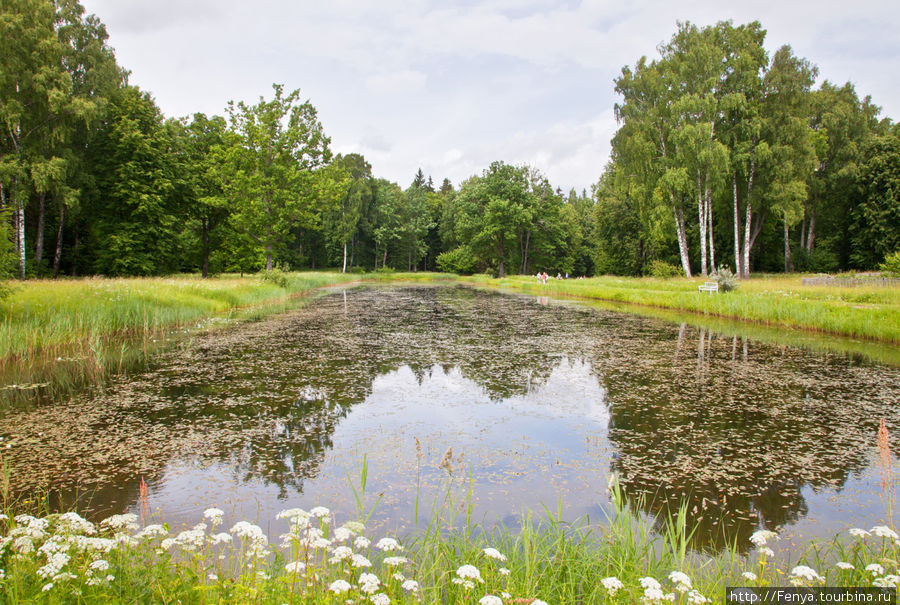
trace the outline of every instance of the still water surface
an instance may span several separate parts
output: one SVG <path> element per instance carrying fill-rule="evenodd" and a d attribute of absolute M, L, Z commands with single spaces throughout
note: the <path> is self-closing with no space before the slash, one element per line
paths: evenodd
<path fill-rule="evenodd" d="M 430 520 L 433 506 L 456 507 L 469 495 L 477 521 L 516 526 L 527 510 L 542 516 L 545 507 L 571 521 L 584 516 L 601 523 L 609 507 L 607 484 L 612 473 L 650 518 L 685 503 L 706 549 L 737 540 L 741 545 L 757 527 L 776 529 L 800 543 L 854 526 L 870 526 L 885 516 L 875 444 L 879 418 L 900 431 L 900 369 L 857 356 L 817 352 L 720 335 L 704 329 L 574 304 L 458 287 L 397 287 L 347 290 L 321 298 L 305 308 L 207 334 L 161 355 L 148 371 L 116 380 L 100 395 L 84 395 L 0 419 L 0 435 L 16 493 L 47 489 L 66 506 L 74 502 L 96 516 L 137 509 L 139 479 L 148 481 L 151 509 L 170 522 L 195 523 L 208 505 L 223 508 L 231 520 L 249 519 L 266 527 L 284 507 L 328 505 L 342 521 L 357 514 L 351 487 L 365 455 L 368 465 L 367 505 L 381 497 L 372 519 L 403 534 Z M 453 460 L 438 468 L 450 447 Z"/>

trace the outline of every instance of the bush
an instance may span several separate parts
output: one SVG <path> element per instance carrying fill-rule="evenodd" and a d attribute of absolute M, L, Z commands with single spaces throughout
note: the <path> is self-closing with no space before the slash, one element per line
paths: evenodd
<path fill-rule="evenodd" d="M 679 276 L 682 272 L 680 268 L 661 260 L 657 259 L 650 263 L 648 272 L 651 277 L 662 278 L 666 279 Z"/>
<path fill-rule="evenodd" d="M 391 274 L 395 273 L 395 269 L 391 267 L 381 267 L 379 268 L 374 270 L 375 273 L 382 274 Z"/>
<path fill-rule="evenodd" d="M 471 250 L 466 246 L 460 246 L 450 251 L 442 253 L 437 257 L 436 262 L 438 269 L 443 272 L 462 274 L 470 274 L 474 273 L 477 267 L 477 260 Z"/>
<path fill-rule="evenodd" d="M 288 278 L 284 271 L 278 267 L 274 267 L 271 271 L 265 271 L 260 273 L 260 278 L 263 283 L 270 283 L 279 287 L 284 288 L 288 288 Z"/>
<path fill-rule="evenodd" d="M 893 275 L 900 276 L 900 249 L 892 254 L 887 256 L 884 261 L 879 267 L 881 271 Z"/>
<path fill-rule="evenodd" d="M 795 270 L 803 272 L 820 273 L 832 273 L 837 271 L 840 267 L 838 256 L 833 252 L 827 248 L 827 244 L 823 244 L 815 248 L 811 253 L 802 248 L 795 251 L 792 256 Z"/>
<path fill-rule="evenodd" d="M 352 267 L 351 272 L 351 273 L 356 274 L 363 274 L 367 273 L 365 267 L 359 266 L 355 266 L 357 267 Z"/>
<path fill-rule="evenodd" d="M 720 291 L 727 292 L 735 289 L 738 287 L 737 278 L 727 265 L 721 265 L 710 275 L 710 279 L 717 282 Z"/>

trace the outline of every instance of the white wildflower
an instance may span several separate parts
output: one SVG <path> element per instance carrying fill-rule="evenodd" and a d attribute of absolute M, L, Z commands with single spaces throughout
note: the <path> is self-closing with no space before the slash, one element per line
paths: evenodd
<path fill-rule="evenodd" d="M 500 596 L 501 596 L 502 599 L 506 600 L 510 600 L 511 598 L 511 594 L 507 592 L 503 591 Z"/>
<path fill-rule="evenodd" d="M 616 577 L 613 576 L 611 577 L 602 578 L 601 583 L 611 596 L 615 595 L 618 590 L 624 588 L 624 584 Z"/>
<path fill-rule="evenodd" d="M 368 568 L 372 566 L 371 562 L 364 556 L 357 553 L 354 553 L 351 558 L 351 566 L 358 568 Z"/>
<path fill-rule="evenodd" d="M 758 547 L 765 546 L 769 539 L 777 539 L 778 537 L 776 533 L 772 531 L 768 530 L 758 530 L 753 533 L 749 539 L 754 545 Z"/>
<path fill-rule="evenodd" d="M 381 538 L 376 544 L 376 548 L 386 552 L 395 551 L 399 551 L 403 549 L 403 548 L 397 540 L 392 538 Z"/>
<path fill-rule="evenodd" d="M 358 536 L 354 541 L 354 547 L 358 549 L 363 549 L 368 548 L 371 543 L 369 539 L 363 536 Z"/>
<path fill-rule="evenodd" d="M 333 537 L 332 542 L 340 544 L 348 540 L 352 535 L 351 531 L 345 527 L 340 527 L 336 529 L 335 528 Z"/>
<path fill-rule="evenodd" d="M 76 579 L 77 577 L 76 575 L 68 572 L 64 572 L 58 574 L 52 578 L 52 581 L 55 582 L 70 580 Z"/>
<path fill-rule="evenodd" d="M 690 578 L 685 573 L 678 571 L 673 571 L 668 576 L 669 580 L 676 584 L 676 590 L 683 593 L 688 591 L 693 587 Z"/>
<path fill-rule="evenodd" d="M 220 533 L 210 536 L 210 542 L 215 545 L 222 544 L 227 544 L 232 542 L 232 537 L 229 533 L 220 532 Z"/>
<path fill-rule="evenodd" d="M 45 592 L 49 591 L 52 589 L 53 585 L 53 583 L 51 582 L 46 584 L 42 587 L 42 591 Z"/>
<path fill-rule="evenodd" d="M 406 580 L 406 579 L 405 575 L 398 571 L 393 573 L 391 577 L 395 580 L 402 582 Z"/>
<path fill-rule="evenodd" d="M 110 582 L 114 580 L 115 578 L 115 576 L 110 574 L 106 576 L 105 579 L 106 582 Z"/>
<path fill-rule="evenodd" d="M 336 594 L 340 594 L 348 591 L 351 589 L 351 585 L 346 581 L 342 579 L 338 579 L 330 584 L 328 590 Z"/>
<path fill-rule="evenodd" d="M 415 593 L 419 590 L 419 584 L 414 580 L 407 580 L 402 583 L 402 588 L 407 591 Z"/>
<path fill-rule="evenodd" d="M 757 575 L 752 572 L 746 571 L 741 574 L 743 578 L 749 581 L 756 581 L 757 579 Z"/>
<path fill-rule="evenodd" d="M 774 551 L 770 548 L 766 547 L 762 547 L 757 550 L 760 555 L 764 555 L 770 557 L 774 557 Z"/>
<path fill-rule="evenodd" d="M 651 577 L 643 577 L 639 579 L 639 584 L 645 589 L 654 588 L 661 591 L 661 584 L 655 579 Z"/>
<path fill-rule="evenodd" d="M 217 582 L 219 578 L 218 579 L 218 575 L 213 573 L 209 573 L 207 577 L 208 577 L 209 580 L 213 582 Z"/>
<path fill-rule="evenodd" d="M 174 546 L 176 542 L 173 538 L 168 538 L 161 541 L 160 547 L 164 550 L 168 550 L 173 546 Z"/>
<path fill-rule="evenodd" d="M 360 586 L 360 590 L 364 593 L 369 594 L 374 594 L 378 589 L 380 582 L 376 575 L 371 573 L 364 573 L 360 575 L 358 582 Z"/>
<path fill-rule="evenodd" d="M 873 527 L 870 531 L 876 536 L 884 538 L 888 538 L 892 540 L 896 540 L 900 537 L 897 533 L 887 526 L 882 525 Z"/>
<path fill-rule="evenodd" d="M 341 526 L 346 529 L 355 535 L 361 534 L 365 530 L 365 526 L 361 523 L 356 521 L 348 521 Z"/>
<path fill-rule="evenodd" d="M 692 605 L 702 605 L 711 602 L 707 598 L 696 590 L 691 590 L 687 595 L 687 602 Z"/>
<path fill-rule="evenodd" d="M 352 550 L 346 546 L 339 546 L 332 551 L 332 556 L 329 560 L 329 563 L 337 563 L 351 558 L 353 554 Z"/>
<path fill-rule="evenodd" d="M 888 586 L 885 578 L 877 578 L 873 580 L 872 585 L 876 587 L 883 588 L 887 588 Z"/>
<path fill-rule="evenodd" d="M 880 576 L 884 575 L 884 570 L 883 566 L 877 563 L 872 563 L 867 565 L 865 569 L 866 571 L 871 572 L 873 576 Z"/>
<path fill-rule="evenodd" d="M 473 565 L 466 564 L 457 569 L 456 574 L 460 579 L 467 580 L 476 581 L 480 583 L 484 583 L 479 570 Z"/>
<path fill-rule="evenodd" d="M 480 599 L 479 602 L 480 605 L 503 605 L 502 599 L 496 596 L 490 595 L 486 595 Z"/>
<path fill-rule="evenodd" d="M 134 536 L 140 539 L 160 537 L 168 535 L 168 532 L 163 525 L 157 524 L 152 524 L 147 526 L 141 531 Z"/>
<path fill-rule="evenodd" d="M 49 555 L 47 564 L 37 570 L 37 574 L 43 578 L 47 578 L 57 575 L 68 562 L 69 562 L 70 558 L 68 554 L 60 552 Z"/>
<path fill-rule="evenodd" d="M 309 516 L 321 519 L 327 518 L 330 514 L 330 510 L 323 506 L 317 506 L 309 511 Z"/>
<path fill-rule="evenodd" d="M 103 559 L 99 559 L 92 562 L 89 566 L 90 570 L 101 571 L 106 571 L 109 567 L 109 562 Z"/>
<path fill-rule="evenodd" d="M 311 513 L 299 508 L 292 508 L 290 509 L 282 510 L 276 515 L 276 519 L 286 519 L 293 524 L 303 523 L 304 521 L 308 521 Z"/>
<path fill-rule="evenodd" d="M 218 508 L 212 507 L 214 508 L 209 508 L 204 511 L 204 518 L 210 521 L 212 527 L 218 526 L 222 521 L 224 515 L 224 511 Z"/>
<path fill-rule="evenodd" d="M 852 570 L 856 568 L 851 564 L 847 562 L 843 561 L 839 561 L 834 565 L 838 568 L 842 570 Z"/>
<path fill-rule="evenodd" d="M 93 535 L 97 533 L 96 527 L 90 522 L 86 520 L 74 512 L 68 512 L 60 515 L 57 519 L 57 525 L 60 526 L 70 533 L 78 533 L 88 535 Z"/>
<path fill-rule="evenodd" d="M 457 577 L 453 577 L 451 581 L 455 584 L 462 586 L 466 590 L 470 590 L 474 589 L 475 585 L 473 581 L 469 580 L 465 580 Z"/>
<path fill-rule="evenodd" d="M 370 596 L 370 602 L 374 605 L 390 605 L 391 600 L 389 596 L 383 593 L 379 593 Z"/>
<path fill-rule="evenodd" d="M 389 557 L 386 557 L 383 561 L 384 564 L 392 567 L 400 566 L 408 562 L 407 558 L 402 556 L 393 556 Z"/>
<path fill-rule="evenodd" d="M 510 570 L 504 567 L 500 567 L 498 571 L 502 576 L 506 576 L 510 575 Z"/>
<path fill-rule="evenodd" d="M 548 605 L 546 602 L 539 599 L 536 599 L 532 600 L 530 605 Z"/>
<path fill-rule="evenodd" d="M 100 526 L 115 531 L 132 531 L 138 529 L 137 516 L 131 513 L 127 513 L 125 514 L 113 515 L 101 521 Z"/>
<path fill-rule="evenodd" d="M 501 561 L 506 561 L 507 557 L 499 552 L 496 548 L 486 548 L 482 551 L 488 558 L 492 558 Z"/>
<path fill-rule="evenodd" d="M 858 528 L 850 528 L 849 533 L 853 536 L 859 538 L 864 538 L 872 536 L 868 531 Z"/>
<path fill-rule="evenodd" d="M 298 573 L 302 571 L 307 566 L 302 562 L 298 561 L 294 561 L 285 565 L 285 570 L 289 573 Z"/>
<path fill-rule="evenodd" d="M 896 588 L 900 583 L 900 576 L 894 575 L 895 574 L 890 574 L 883 577 L 882 579 L 887 587 L 891 587 Z"/>
<path fill-rule="evenodd" d="M 815 570 L 807 566 L 801 565 L 793 568 L 790 573 L 790 577 L 792 578 L 792 583 L 798 583 L 803 581 L 814 582 L 825 581 Z"/>

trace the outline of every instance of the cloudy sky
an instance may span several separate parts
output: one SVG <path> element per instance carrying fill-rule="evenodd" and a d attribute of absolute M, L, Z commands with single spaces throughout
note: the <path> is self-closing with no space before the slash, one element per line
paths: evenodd
<path fill-rule="evenodd" d="M 771 53 L 784 43 L 820 67 L 820 81 L 853 82 L 860 96 L 869 94 L 889 118 L 900 119 L 900 7 L 896 1 L 769 0 L 673 2 L 662 0 L 612 1 L 491 0 L 485 1 L 391 0 L 81 0 L 87 11 L 96 14 L 107 26 L 120 65 L 132 71 L 131 82 L 151 92 L 166 116 L 223 113 L 228 100 L 256 102 L 261 94 L 269 98 L 273 81 L 296 89 L 316 107 L 335 152 L 362 152 L 377 175 L 407 186 L 419 166 L 437 182 L 447 176 L 456 184 L 496 160 L 537 165 L 555 186 L 587 188 L 598 179 L 607 160 L 610 139 L 615 130 L 613 81 L 625 64 L 634 64 L 642 54 L 655 59 L 657 45 L 671 37 L 679 20 L 705 25 L 729 18 L 738 24 L 758 19 L 768 31 L 766 46 Z"/>

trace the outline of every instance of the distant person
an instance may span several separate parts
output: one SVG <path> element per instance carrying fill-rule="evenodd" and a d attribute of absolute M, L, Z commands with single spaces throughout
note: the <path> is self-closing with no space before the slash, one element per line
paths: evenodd
<path fill-rule="evenodd" d="M 548 278 L 549 280 L 549 275 L 548 275 L 545 270 L 542 275 L 542 282 L 545 286 L 547 283 Z"/>
<path fill-rule="evenodd" d="M 537 281 L 538 283 L 542 283 L 542 275 L 540 271 L 536 274 Z"/>
<path fill-rule="evenodd" d="M 560 272 L 558 272 L 556 278 L 556 279 L 561 280 L 562 278 L 562 276 Z"/>

